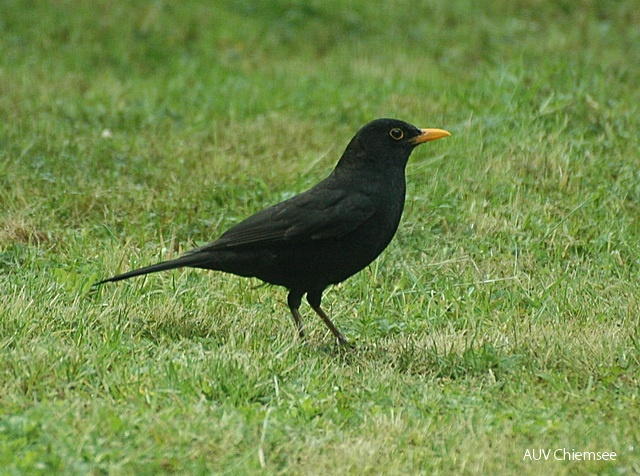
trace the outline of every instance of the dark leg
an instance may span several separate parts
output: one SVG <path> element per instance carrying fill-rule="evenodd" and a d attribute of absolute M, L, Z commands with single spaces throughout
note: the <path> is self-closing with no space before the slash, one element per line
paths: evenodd
<path fill-rule="evenodd" d="M 299 308 L 301 303 L 302 295 L 294 292 L 295 291 L 290 291 L 288 295 L 287 301 L 298 331 L 299 336 L 303 341 L 305 336 L 303 327 L 299 311 Z"/>
<path fill-rule="evenodd" d="M 325 312 L 321 308 L 321 302 L 322 294 L 323 290 L 318 291 L 311 291 L 307 293 L 307 299 L 309 303 L 314 310 L 321 318 L 325 324 L 330 330 L 337 339 L 340 345 L 349 345 L 349 343 L 335 326 Z"/>

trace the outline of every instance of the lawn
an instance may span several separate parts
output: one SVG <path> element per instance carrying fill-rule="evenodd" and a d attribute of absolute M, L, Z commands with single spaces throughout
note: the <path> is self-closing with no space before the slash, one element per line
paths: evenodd
<path fill-rule="evenodd" d="M 635 1 L 395 1 L 145 2 L 4 0 L 0 16 L 0 330 L 0 474 L 640 474 L 640 12 Z M 176 255 L 211 240 L 250 214 L 308 188 L 328 174 L 358 127 L 377 117 L 396 117 L 420 126 L 446 128 L 453 136 L 416 149 L 407 168 L 407 200 L 400 229 L 388 249 L 367 269 L 325 293 L 325 308 L 355 348 L 340 348 L 308 305 L 301 308 L 309 337 L 300 343 L 286 306 L 286 290 L 222 273 L 182 269 L 90 289 L 95 280 Z"/>

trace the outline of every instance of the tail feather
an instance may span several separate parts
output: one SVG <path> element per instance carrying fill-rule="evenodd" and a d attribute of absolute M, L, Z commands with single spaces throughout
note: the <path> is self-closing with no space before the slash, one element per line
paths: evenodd
<path fill-rule="evenodd" d="M 95 283 L 94 287 L 108 282 L 115 282 L 138 276 L 157 272 L 167 270 L 191 266 L 196 266 L 197 264 L 202 262 L 202 257 L 195 254 L 187 254 L 187 255 L 171 260 L 162 262 L 152 265 L 137 269 L 111 277 Z"/>

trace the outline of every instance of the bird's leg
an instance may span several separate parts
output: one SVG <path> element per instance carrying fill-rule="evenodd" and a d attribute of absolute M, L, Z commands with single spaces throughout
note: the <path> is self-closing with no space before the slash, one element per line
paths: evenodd
<path fill-rule="evenodd" d="M 300 314 L 299 309 L 301 303 L 302 295 L 290 291 L 288 295 L 287 302 L 296 325 L 300 339 L 304 340 L 305 336 Z"/>
<path fill-rule="evenodd" d="M 333 334 L 338 340 L 339 344 L 345 346 L 350 345 L 348 341 L 335 326 L 325 312 L 321 308 L 320 306 L 312 306 L 312 307 L 317 314 L 321 317 L 324 322 Z"/>
<path fill-rule="evenodd" d="M 347 340 L 335 326 L 325 312 L 321 308 L 321 304 L 322 290 L 318 292 L 316 291 L 311 291 L 307 293 L 307 299 L 309 303 L 313 309 L 321 318 L 325 324 L 330 330 L 335 337 L 337 338 L 340 345 L 349 345 L 349 342 Z"/>

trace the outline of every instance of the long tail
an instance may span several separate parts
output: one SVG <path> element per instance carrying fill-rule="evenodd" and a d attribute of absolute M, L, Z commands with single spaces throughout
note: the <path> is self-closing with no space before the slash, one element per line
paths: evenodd
<path fill-rule="evenodd" d="M 97 286 L 109 282 L 114 282 L 138 276 L 182 267 L 195 266 L 199 264 L 202 264 L 203 258 L 196 253 L 192 254 L 188 254 L 175 259 L 163 262 L 137 269 L 105 279 L 94 284 L 93 286 Z"/>

